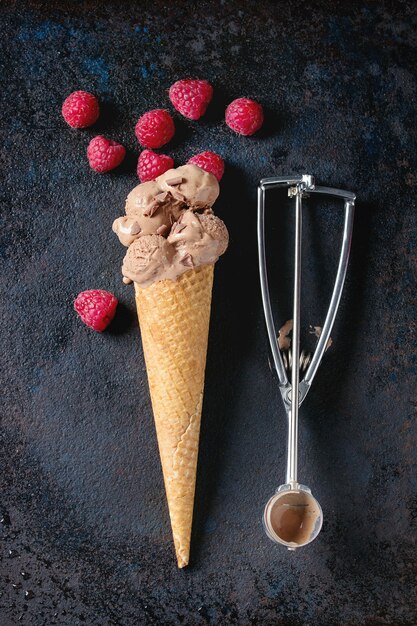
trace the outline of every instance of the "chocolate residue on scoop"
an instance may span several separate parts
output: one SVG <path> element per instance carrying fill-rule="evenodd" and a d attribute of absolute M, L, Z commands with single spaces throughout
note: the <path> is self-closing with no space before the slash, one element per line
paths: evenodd
<path fill-rule="evenodd" d="M 280 350 L 288 350 L 291 346 L 291 339 L 289 335 L 293 328 L 293 319 L 286 321 L 284 325 L 280 329 L 278 335 L 278 345 Z"/>
<path fill-rule="evenodd" d="M 314 327 L 310 325 L 310 329 L 309 333 L 314 335 L 318 338 L 320 338 L 322 331 L 322 327 L 318 326 L 314 326 Z M 329 337 L 329 338 L 326 345 L 325 351 L 326 351 L 330 348 L 333 343 L 333 341 L 331 337 Z"/>

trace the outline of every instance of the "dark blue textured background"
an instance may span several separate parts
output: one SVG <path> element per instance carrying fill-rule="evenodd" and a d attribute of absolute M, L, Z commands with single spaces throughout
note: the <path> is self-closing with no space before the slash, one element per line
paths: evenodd
<path fill-rule="evenodd" d="M 3 359 L 2 372 L 1 521 L 1 626 L 184 624 L 403 626 L 417 624 L 416 577 L 416 263 L 416 69 L 417 11 L 413 2 L 96 2 L 1 2 L 2 189 L 1 270 Z M 149 108 L 168 106 L 167 89 L 174 80 L 188 76 L 210 79 L 216 96 L 203 122 L 193 123 L 176 116 L 177 135 L 166 149 L 180 163 L 205 148 L 221 153 L 227 164 L 217 211 L 230 228 L 230 249 L 217 266 L 209 350 L 191 565 L 185 572 L 176 569 L 132 291 L 121 283 L 119 269 L 123 252 L 111 230 L 112 220 L 122 212 L 126 195 L 136 183 L 135 162 L 139 150 L 133 130 L 137 117 Z M 285 421 L 275 380 L 268 367 L 268 349 L 258 286 L 255 227 L 256 183 L 263 175 L 312 172 L 320 183 L 357 191 L 358 205 L 350 268 L 331 348 L 301 412 L 301 479 L 311 486 L 324 508 L 325 522 L 320 539 L 304 550 L 291 554 L 272 545 L 265 536 L 260 523 L 263 505 L 285 474 Z M 323 323 L 340 235 L 341 213 L 329 202 L 306 210 L 303 325 Z M 279 322 L 290 316 L 289 288 L 291 284 L 288 214 L 275 198 L 269 230 L 275 275 L 273 295 Z M 113 326 L 101 336 L 83 327 L 71 308 L 75 295 L 88 287 L 113 290 L 122 303 Z M 267 123 L 259 135 L 248 139 L 233 134 L 222 121 L 225 104 L 238 96 L 250 96 L 264 103 Z M 83 132 L 70 130 L 59 115 L 63 98 L 76 88 L 94 91 L 103 103 L 103 114 L 96 126 Z M 130 151 L 124 166 L 106 176 L 90 171 L 84 156 L 89 139 L 99 132 L 122 141 Z"/>

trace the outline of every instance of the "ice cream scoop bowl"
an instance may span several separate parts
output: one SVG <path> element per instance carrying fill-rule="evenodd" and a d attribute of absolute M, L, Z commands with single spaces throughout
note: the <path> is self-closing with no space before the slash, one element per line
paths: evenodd
<path fill-rule="evenodd" d="M 264 512 L 263 521 L 266 534 L 271 540 L 292 550 L 305 546 L 314 540 L 320 532 L 323 521 L 323 516 L 321 506 L 311 493 L 308 487 L 296 483 L 281 485 L 267 503 Z"/>
<path fill-rule="evenodd" d="M 327 346 L 335 319 L 342 292 L 347 269 L 353 225 L 355 196 L 352 192 L 326 187 L 317 187 L 311 174 L 292 177 L 275 177 L 261 180 L 258 189 L 258 239 L 260 282 L 265 319 L 274 365 L 279 381 L 279 387 L 288 420 L 288 433 L 286 483 L 280 486 L 265 507 L 263 521 L 266 533 L 271 540 L 292 550 L 307 545 L 317 537 L 322 527 L 323 517 L 321 506 L 312 494 L 310 489 L 298 482 L 298 418 L 299 408 L 308 393 Z M 327 315 L 312 358 L 306 362 L 304 352 L 300 353 L 300 322 L 302 219 L 302 200 L 312 193 L 328 195 L 343 199 L 345 211 L 344 229 L 337 273 Z M 274 323 L 269 292 L 266 262 L 265 235 L 265 190 L 287 186 L 289 197 L 295 200 L 295 211 L 294 270 L 292 340 L 291 350 L 284 364 Z M 300 360 L 306 370 L 304 377 L 300 381 Z M 292 374 L 289 380 L 286 369 Z"/>

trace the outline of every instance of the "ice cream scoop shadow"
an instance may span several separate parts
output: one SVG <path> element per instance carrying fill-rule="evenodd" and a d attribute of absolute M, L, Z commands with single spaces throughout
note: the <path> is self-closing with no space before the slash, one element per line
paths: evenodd
<path fill-rule="evenodd" d="M 367 245 L 371 230 L 371 207 L 361 205 L 356 215 L 350 263 L 347 279 L 340 307 L 333 332 L 334 346 L 324 358 L 310 392 L 301 410 L 300 419 L 305 424 L 308 438 L 308 448 L 316 451 L 314 457 L 314 467 L 306 468 L 311 477 L 311 486 L 320 501 L 320 486 L 333 485 L 327 493 L 327 504 L 322 502 L 325 520 L 328 510 L 333 517 L 332 527 L 338 526 L 338 536 L 334 538 L 340 558 L 346 563 L 351 563 L 356 569 L 358 562 L 367 564 L 366 551 L 372 549 L 372 532 L 368 537 L 363 535 L 363 528 L 357 529 L 357 516 L 364 518 L 367 512 L 363 504 L 364 500 L 360 487 L 363 468 L 345 456 L 346 443 L 353 421 L 357 424 L 356 432 L 360 432 L 363 427 L 363 417 L 359 406 L 355 407 L 356 391 L 354 386 L 353 396 L 347 396 L 346 389 L 353 387 L 347 383 L 351 372 L 355 370 L 361 338 L 355 329 L 364 309 L 364 303 L 367 293 L 366 281 L 369 264 L 369 245 Z M 337 488 L 339 476 L 344 474 L 344 465 L 350 468 L 350 494 Z M 334 516 L 342 516 L 343 511 L 343 528 L 335 524 Z M 345 498 L 349 498 L 350 506 L 345 506 Z M 349 429 L 345 428 L 345 423 L 350 425 Z"/>
<path fill-rule="evenodd" d="M 112 335 L 121 335 L 125 333 L 135 324 L 137 324 L 137 320 L 136 313 L 130 309 L 125 305 L 119 302 L 116 312 L 115 318 L 113 319 L 106 332 Z"/>
<path fill-rule="evenodd" d="M 367 293 L 366 281 L 369 264 L 369 249 L 368 242 L 371 231 L 371 215 L 376 209 L 370 205 L 361 203 L 356 213 L 350 257 L 345 284 L 339 309 L 332 332 L 333 344 L 329 350 L 324 356 L 312 388 L 323 385 L 320 380 L 325 381 L 325 390 L 321 391 L 329 407 L 345 406 L 346 402 L 341 393 L 342 386 L 335 384 L 335 378 L 348 376 L 351 369 L 351 364 L 355 364 L 356 353 L 361 344 L 361 337 L 355 330 L 363 315 Z M 320 283 L 315 295 L 328 305 L 329 294 Z M 318 249 L 322 240 L 322 233 L 318 231 L 313 232 Z M 329 360 L 338 358 L 339 362 L 336 368 L 329 366 Z M 332 267 L 333 273 L 331 281 L 335 279 L 336 269 L 336 264 Z"/>

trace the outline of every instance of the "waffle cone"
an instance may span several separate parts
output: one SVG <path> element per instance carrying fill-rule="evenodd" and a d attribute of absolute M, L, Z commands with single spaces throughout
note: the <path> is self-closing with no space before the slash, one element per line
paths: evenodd
<path fill-rule="evenodd" d="M 205 265 L 187 272 L 180 276 L 177 281 L 162 280 L 144 289 L 135 283 L 136 301 L 161 461 L 178 566 L 183 567 L 188 564 L 189 557 L 201 417 L 213 278 L 214 265 Z"/>

